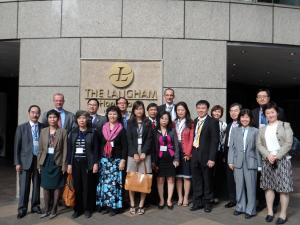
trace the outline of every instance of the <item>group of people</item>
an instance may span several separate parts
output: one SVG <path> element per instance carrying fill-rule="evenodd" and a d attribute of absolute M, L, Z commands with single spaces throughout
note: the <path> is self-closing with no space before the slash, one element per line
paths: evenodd
<path fill-rule="evenodd" d="M 27 213 L 31 180 L 33 184 L 31 203 L 31 212 L 40 214 L 41 218 L 53 218 L 57 216 L 57 208 L 65 182 L 65 174 L 72 174 L 76 197 L 76 203 L 72 217 L 76 218 L 84 214 L 88 219 L 94 210 L 116 216 L 128 201 L 130 214 L 144 215 L 147 193 L 141 193 L 138 199 L 133 191 L 125 192 L 123 187 L 127 172 L 136 172 L 152 174 L 154 178 L 150 198 L 155 199 L 157 194 L 159 198 L 156 203 L 159 209 L 173 209 L 173 195 L 175 187 L 177 191 L 177 206 L 188 207 L 190 194 L 192 201 L 191 212 L 204 208 L 205 212 L 209 213 L 218 199 L 224 197 L 224 187 L 227 183 L 227 190 L 230 201 L 225 205 L 226 209 L 235 206 L 234 215 L 244 214 L 246 219 L 250 219 L 260 210 L 266 206 L 268 212 L 265 220 L 270 223 L 274 218 L 274 206 L 279 205 L 276 196 L 280 198 L 281 209 L 277 224 L 284 224 L 287 220 L 287 210 L 289 199 L 289 192 L 293 191 L 292 171 L 289 153 L 293 140 L 293 133 L 289 123 L 284 121 L 283 110 L 270 100 L 270 91 L 263 88 L 257 92 L 258 108 L 251 111 L 234 102 L 228 109 L 232 122 L 227 124 L 221 120 L 224 110 L 222 106 L 214 105 L 209 113 L 210 105 L 207 100 L 199 100 L 196 104 L 197 118 L 193 120 L 186 102 L 174 103 L 175 94 L 173 88 L 164 89 L 165 104 L 158 106 L 151 102 L 146 109 L 142 101 L 134 102 L 130 116 L 127 110 L 128 100 L 123 97 L 118 98 L 115 105 L 108 108 L 105 116 L 98 115 L 99 101 L 91 97 L 87 102 L 87 111 L 80 110 L 73 114 L 63 109 L 64 97 L 60 92 L 53 95 L 54 108 L 43 114 L 42 123 L 38 122 L 41 112 L 39 106 L 31 105 L 28 110 L 29 121 L 17 127 L 15 142 L 15 160 L 16 170 L 19 174 L 19 195 L 18 218 L 24 217 Z M 43 187 L 45 208 L 40 210 L 40 186 Z M 257 208 L 256 197 L 260 201 Z M 167 198 L 163 198 L 165 189 Z"/>

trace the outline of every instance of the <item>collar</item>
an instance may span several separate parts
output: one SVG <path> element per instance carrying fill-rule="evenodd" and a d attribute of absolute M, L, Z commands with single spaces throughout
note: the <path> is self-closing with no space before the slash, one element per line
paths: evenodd
<path fill-rule="evenodd" d="M 38 125 L 38 121 L 37 123 L 35 123 L 30 120 L 29 121 L 31 127 L 34 125 Z"/>
<path fill-rule="evenodd" d="M 206 119 L 208 115 L 206 115 L 206 116 L 202 118 L 198 117 L 198 121 L 201 122 L 205 120 L 206 120 Z"/>
<path fill-rule="evenodd" d="M 166 103 L 166 107 L 174 107 L 174 103 L 170 104 Z"/>
<path fill-rule="evenodd" d="M 151 117 L 148 117 L 151 122 L 156 122 L 156 119 L 152 119 Z"/>
<path fill-rule="evenodd" d="M 63 113 L 64 111 L 64 109 L 63 108 L 59 110 L 60 109 L 55 108 L 56 111 L 60 113 Z"/>

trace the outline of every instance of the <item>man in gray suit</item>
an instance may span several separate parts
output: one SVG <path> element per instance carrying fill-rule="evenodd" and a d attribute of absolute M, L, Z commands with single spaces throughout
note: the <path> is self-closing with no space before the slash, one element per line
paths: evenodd
<path fill-rule="evenodd" d="M 68 133 L 71 131 L 74 126 L 74 114 L 62 108 L 65 102 L 64 95 L 61 93 L 55 93 L 53 96 L 54 109 L 60 113 L 60 117 L 59 126 L 62 128 L 66 129 Z M 46 116 L 47 112 L 44 112 L 42 120 L 43 124 L 48 125 L 47 117 Z"/>
<path fill-rule="evenodd" d="M 88 100 L 87 105 L 87 110 L 89 113 L 91 117 L 91 122 L 93 130 L 94 129 L 100 129 L 107 120 L 105 116 L 98 115 L 97 112 L 99 108 L 99 102 L 96 98 L 92 98 Z"/>
<path fill-rule="evenodd" d="M 29 121 L 18 126 L 16 132 L 15 136 L 14 153 L 14 161 L 16 168 L 16 170 L 19 174 L 19 196 L 18 213 L 17 218 L 21 218 L 25 216 L 27 212 L 30 190 L 31 179 L 33 186 L 31 201 L 31 212 L 41 214 L 40 203 L 40 176 L 37 167 L 37 155 L 39 151 L 38 143 L 41 129 L 44 128 L 42 124 L 38 122 L 40 115 L 40 107 L 36 105 L 31 105 L 28 110 Z"/>

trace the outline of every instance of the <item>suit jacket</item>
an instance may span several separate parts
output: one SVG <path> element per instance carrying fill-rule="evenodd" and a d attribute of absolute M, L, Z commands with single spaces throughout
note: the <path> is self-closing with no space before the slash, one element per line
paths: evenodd
<path fill-rule="evenodd" d="M 91 123 L 93 128 L 95 129 L 99 129 L 103 126 L 106 121 L 107 123 L 107 120 L 105 116 L 103 116 L 96 114 L 95 119 L 93 124 L 91 120 Z"/>
<path fill-rule="evenodd" d="M 137 131 L 138 127 L 136 122 L 132 120 L 129 120 L 128 123 L 127 131 L 128 149 L 128 156 L 129 156 L 133 157 L 134 154 L 138 154 L 138 133 Z M 151 123 L 149 119 L 145 119 L 142 124 L 142 145 L 141 152 L 146 154 L 147 155 L 151 154 L 152 152 L 152 128 Z"/>
<path fill-rule="evenodd" d="M 184 156 L 188 156 L 191 157 L 192 155 L 193 142 L 194 134 L 194 125 L 193 122 L 191 128 L 185 127 L 187 128 L 184 128 L 181 134 L 181 142 L 182 148 L 184 155 Z"/>
<path fill-rule="evenodd" d="M 98 163 L 99 157 L 100 159 L 99 142 L 99 135 L 97 131 L 93 131 L 93 129 L 89 128 L 91 129 L 87 129 L 85 137 L 85 146 L 86 156 L 88 163 L 88 169 L 90 170 L 92 169 L 94 164 Z M 72 165 L 73 163 L 74 157 L 76 150 L 76 141 L 79 135 L 79 128 L 77 127 L 72 130 L 69 134 L 68 138 L 68 142 L 67 161 L 68 165 Z"/>
<path fill-rule="evenodd" d="M 228 164 L 233 164 L 235 168 L 241 169 L 242 168 L 244 163 L 246 163 L 248 169 L 256 169 L 261 166 L 261 160 L 260 155 L 256 147 L 256 141 L 258 133 L 258 129 L 253 127 L 248 127 L 248 133 L 246 139 L 246 149 L 244 153 L 243 127 L 237 127 L 232 129 L 232 130 L 228 155 Z"/>
<path fill-rule="evenodd" d="M 258 107 L 252 110 L 253 118 L 253 126 L 257 128 L 259 128 L 259 119 L 260 107 Z M 286 121 L 286 119 L 285 114 L 283 109 L 279 107 L 278 118 L 278 120 L 285 121 Z"/>
<path fill-rule="evenodd" d="M 293 132 L 288 122 L 285 122 L 279 121 L 277 128 L 277 132 L 276 132 L 278 143 L 279 141 L 280 148 L 276 156 L 278 159 L 282 159 L 285 155 L 287 155 L 291 148 L 293 143 Z M 266 126 L 259 129 L 259 134 L 257 138 L 257 143 L 256 141 L 257 148 L 262 155 L 263 159 L 266 159 L 269 154 L 270 154 L 268 150 L 266 144 L 265 135 L 266 127 L 268 126 Z"/>
<path fill-rule="evenodd" d="M 66 168 L 67 150 L 67 132 L 66 130 L 62 128 L 58 128 L 56 131 L 56 140 L 54 144 L 54 160 L 56 165 L 62 167 L 62 172 L 65 172 Z M 38 168 L 39 168 L 43 165 L 46 158 L 48 152 L 49 134 L 49 127 L 45 127 L 47 128 L 42 129 L 40 136 L 39 143 L 39 153 L 37 158 L 38 162 Z"/>
<path fill-rule="evenodd" d="M 28 170 L 31 167 L 33 155 L 32 153 L 33 145 L 33 141 L 31 127 L 29 121 L 18 126 L 16 130 L 14 145 L 14 164 L 17 165 L 21 165 L 24 170 Z M 38 123 L 39 133 L 39 137 L 41 131 L 44 126 L 42 123 Z"/>
<path fill-rule="evenodd" d="M 161 104 L 163 105 L 158 106 L 158 116 L 165 111 L 166 111 L 166 104 Z M 174 106 L 172 111 L 173 113 L 173 110 L 176 115 L 175 108 L 175 103 L 173 103 Z M 172 113 L 170 112 L 172 120 L 176 120 L 173 118 L 172 117 Z"/>
<path fill-rule="evenodd" d="M 208 161 L 208 160 L 215 161 L 217 149 L 218 149 L 219 141 L 219 122 L 209 116 L 208 115 L 203 124 L 199 141 L 199 146 L 197 149 L 193 147 L 193 151 L 199 151 L 200 153 L 200 161 L 205 167 Z M 197 129 L 196 126 L 198 122 L 198 118 L 197 117 L 194 121 L 195 126 L 195 130 Z"/>
<path fill-rule="evenodd" d="M 74 114 L 66 110 L 64 110 L 65 114 L 65 119 L 63 128 L 69 133 L 75 125 L 74 116 Z M 43 115 L 42 120 L 43 124 L 46 124 L 44 125 L 49 126 L 48 123 L 47 117 L 47 113 L 46 111 Z"/>

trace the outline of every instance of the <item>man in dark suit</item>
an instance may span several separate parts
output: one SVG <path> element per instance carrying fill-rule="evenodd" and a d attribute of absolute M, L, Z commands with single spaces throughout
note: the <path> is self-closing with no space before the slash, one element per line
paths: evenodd
<path fill-rule="evenodd" d="M 267 120 L 264 114 L 263 113 L 263 106 L 270 102 L 270 96 L 271 98 L 270 91 L 267 89 L 259 89 L 256 94 L 256 100 L 259 106 L 259 107 L 256 108 L 252 110 L 254 127 L 259 128 L 263 127 L 267 124 Z M 265 192 L 260 187 L 260 179 L 261 175 L 260 168 L 257 177 L 257 198 L 258 202 L 257 209 L 256 207 L 257 212 L 261 211 L 266 207 Z M 283 109 L 279 107 L 278 119 L 282 121 L 286 121 L 285 114 Z M 277 192 L 275 195 L 274 205 L 274 209 L 273 209 L 276 213 L 279 202 L 279 196 Z"/>
<path fill-rule="evenodd" d="M 242 105 L 238 103 L 234 103 L 230 105 L 229 110 L 230 117 L 232 121 L 227 125 L 225 133 L 224 154 L 223 158 L 226 163 L 227 167 L 226 168 L 226 177 L 227 189 L 229 200 L 229 202 L 225 204 L 225 208 L 230 208 L 235 206 L 236 204 L 236 185 L 235 183 L 233 171 L 228 167 L 228 156 L 229 144 L 232 128 L 237 127 L 238 127 L 238 118 Z"/>
<path fill-rule="evenodd" d="M 164 96 L 165 104 L 160 105 L 158 108 L 158 114 L 160 114 L 165 111 L 169 112 L 171 116 L 173 122 L 176 118 L 175 105 L 174 101 L 175 95 L 174 89 L 170 88 L 166 88 L 164 92 Z"/>
<path fill-rule="evenodd" d="M 128 119 L 129 121 L 130 116 L 128 111 L 127 110 L 129 104 L 128 100 L 124 97 L 118 97 L 120 98 L 116 99 L 116 106 L 120 109 L 122 116 L 122 120 L 124 128 L 127 129 Z"/>
<path fill-rule="evenodd" d="M 215 164 L 215 160 L 216 154 L 218 148 L 219 140 L 219 125 L 218 121 L 212 118 L 208 114 L 209 102 L 205 100 L 201 100 L 196 103 L 196 108 L 198 115 L 194 122 L 195 126 L 195 130 L 193 146 L 192 155 L 191 167 L 192 173 L 193 201 L 193 205 L 189 210 L 194 211 L 200 209 L 204 207 L 204 212 L 211 212 L 212 208 L 213 192 L 212 182 L 213 176 L 213 168 Z"/>
<path fill-rule="evenodd" d="M 100 129 L 104 124 L 107 120 L 105 116 L 100 116 L 102 115 L 97 114 L 98 108 L 99 110 L 99 104 L 100 106 L 98 99 L 94 98 L 92 98 L 88 100 L 87 105 L 87 110 L 89 113 L 91 117 L 90 119 L 91 119 L 92 128 L 95 129 Z"/>
<path fill-rule="evenodd" d="M 18 213 L 17 218 L 21 218 L 25 216 L 27 212 L 30 190 L 31 180 L 32 182 L 32 188 L 33 186 L 31 201 L 31 212 L 41 214 L 40 203 L 40 175 L 37 168 L 37 157 L 39 150 L 39 140 L 40 132 L 43 126 L 38 120 L 40 116 L 40 107 L 36 105 L 31 105 L 28 110 L 29 121 L 18 126 L 16 132 L 15 136 L 14 151 L 14 163 L 16 167 L 16 170 L 19 175 L 19 194 Z"/>
<path fill-rule="evenodd" d="M 62 128 L 66 129 L 68 133 L 71 131 L 74 126 L 74 114 L 62 108 L 65 102 L 64 95 L 61 93 L 55 93 L 53 96 L 54 109 L 60 113 L 60 117 L 59 126 Z M 47 112 L 46 111 L 43 115 L 42 120 L 43 124 L 48 125 L 47 117 L 46 116 Z"/>

